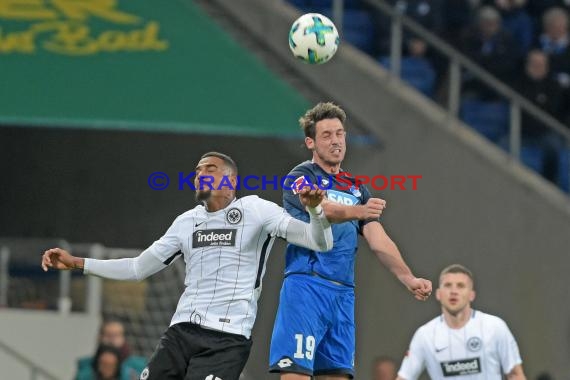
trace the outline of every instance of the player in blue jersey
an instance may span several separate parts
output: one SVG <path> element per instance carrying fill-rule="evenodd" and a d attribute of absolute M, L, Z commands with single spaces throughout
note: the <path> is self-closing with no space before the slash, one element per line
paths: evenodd
<path fill-rule="evenodd" d="M 379 217 L 385 206 L 385 200 L 372 197 L 366 187 L 358 184 L 354 178 L 340 168 L 346 151 L 344 123 L 347 115 L 341 108 L 331 103 L 319 103 L 301 118 L 300 122 L 305 134 L 305 144 L 312 153 L 312 161 L 307 161 L 295 167 L 288 176 L 291 180 L 283 190 L 284 208 L 295 218 L 307 221 L 309 216 L 295 194 L 304 186 L 314 184 L 327 189 L 327 199 L 321 203 L 327 217 L 333 224 L 334 245 L 331 251 L 321 253 L 289 244 L 286 253 L 285 279 L 281 290 L 279 307 L 275 321 L 270 351 L 270 372 L 280 372 L 282 380 L 307 380 L 313 375 L 319 380 L 348 379 L 354 376 L 355 335 L 354 312 L 354 266 L 358 234 L 362 234 L 372 250 L 383 264 L 403 283 L 418 300 L 426 300 L 433 290 L 430 280 L 415 277 L 404 261 L 397 247 L 386 233 L 379 221 Z"/>

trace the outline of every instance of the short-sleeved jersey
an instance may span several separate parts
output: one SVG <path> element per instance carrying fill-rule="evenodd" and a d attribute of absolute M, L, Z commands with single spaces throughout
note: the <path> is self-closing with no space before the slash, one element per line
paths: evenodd
<path fill-rule="evenodd" d="M 358 221 L 346 221 L 348 222 L 331 224 L 334 239 L 333 250 L 322 253 L 288 243 L 286 251 L 286 259 L 285 276 L 295 273 L 315 273 L 327 279 L 339 282 L 349 286 L 354 286 L 354 265 L 357 248 L 358 233 L 362 233 L 362 226 L 369 221 L 362 222 Z M 347 174 L 337 176 L 326 173 L 320 166 L 310 161 L 306 161 L 297 166 L 287 175 L 288 179 L 283 187 L 283 204 L 286 211 L 294 217 L 305 222 L 309 221 L 309 216 L 299 199 L 297 192 L 303 181 L 326 190 L 328 200 L 348 205 L 354 205 L 365 204 L 371 196 L 368 190 L 364 185 L 357 186 L 355 179 Z"/>
<path fill-rule="evenodd" d="M 404 358 L 398 376 L 408 380 L 416 380 L 426 368 L 431 379 L 486 380 L 501 380 L 504 374 L 508 374 L 515 366 L 522 363 L 517 344 L 506 323 L 498 317 L 481 312 L 473 310 L 472 316 L 466 325 L 460 329 L 453 329 L 449 327 L 442 316 L 437 317 L 419 328 L 413 336 L 408 352 Z"/>
<path fill-rule="evenodd" d="M 238 334 L 249 338 L 257 312 L 257 301 L 260 295 L 267 257 L 273 244 L 275 237 L 286 237 L 286 230 L 291 218 L 283 209 L 274 203 L 262 199 L 256 196 L 247 196 L 234 201 L 225 208 L 215 212 L 209 212 L 201 205 L 179 216 L 165 234 L 148 248 L 153 255 L 167 265 L 182 255 L 186 265 L 185 288 L 171 321 L 171 325 L 182 322 L 190 322 L 221 331 Z"/>

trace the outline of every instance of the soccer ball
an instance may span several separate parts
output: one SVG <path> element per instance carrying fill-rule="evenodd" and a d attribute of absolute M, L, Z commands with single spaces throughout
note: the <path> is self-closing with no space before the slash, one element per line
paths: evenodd
<path fill-rule="evenodd" d="M 331 20 L 321 14 L 315 13 L 309 13 L 303 15 L 294 22 L 289 33 L 289 46 L 295 57 L 300 59 L 307 63 L 314 64 L 321 64 L 330 60 L 336 52 L 339 44 L 339 37 L 337 29 Z"/>

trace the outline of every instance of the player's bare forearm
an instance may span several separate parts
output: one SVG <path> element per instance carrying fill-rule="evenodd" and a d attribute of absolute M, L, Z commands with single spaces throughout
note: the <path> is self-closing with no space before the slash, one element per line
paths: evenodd
<path fill-rule="evenodd" d="M 383 265 L 397 278 L 406 286 L 415 277 L 410 269 L 404 261 L 400 252 L 396 245 L 385 233 L 381 234 L 374 234 L 369 234 L 371 238 L 367 240 L 371 249 L 375 254 Z M 370 223 L 365 226 L 365 229 L 376 229 L 374 225 L 379 226 L 379 223 Z M 367 235 L 365 232 L 365 238 Z"/>
<path fill-rule="evenodd" d="M 426 300 L 431 295 L 432 289 L 431 281 L 424 279 L 415 277 L 411 270 L 405 262 L 399 250 L 396 245 L 386 233 L 380 223 L 372 222 L 365 225 L 363 230 L 363 234 L 371 249 L 376 255 L 380 261 L 399 281 L 403 283 L 414 296 L 417 300 Z"/>
<path fill-rule="evenodd" d="M 321 204 L 328 220 L 332 223 L 340 223 L 353 220 L 358 220 L 375 219 L 379 218 L 383 210 L 386 206 L 386 201 L 378 198 L 370 198 L 365 205 L 346 205 L 334 202 L 324 199 Z"/>
<path fill-rule="evenodd" d="M 526 380 L 526 377 L 523 370 L 522 365 L 519 364 L 514 367 L 507 375 L 507 379 L 510 380 Z"/>

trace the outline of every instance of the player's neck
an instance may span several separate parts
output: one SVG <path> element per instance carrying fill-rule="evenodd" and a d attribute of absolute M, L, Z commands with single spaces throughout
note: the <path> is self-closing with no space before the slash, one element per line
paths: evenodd
<path fill-rule="evenodd" d="M 336 164 L 333 164 L 325 162 L 321 160 L 317 157 L 318 158 L 314 157 L 313 158 L 312 162 L 316 164 L 327 173 L 330 174 L 338 174 L 340 171 L 340 163 Z"/>
<path fill-rule="evenodd" d="M 453 329 L 459 329 L 465 326 L 469 321 L 472 316 L 473 311 L 469 304 L 468 306 L 461 310 L 455 314 L 453 314 L 443 309 L 443 315 L 447 325 Z"/>
<path fill-rule="evenodd" d="M 232 203 L 235 197 L 235 194 L 225 194 L 221 196 L 215 197 L 210 197 L 207 201 L 203 202 L 205 207 L 208 212 L 215 212 L 223 209 L 227 207 L 231 203 Z"/>

